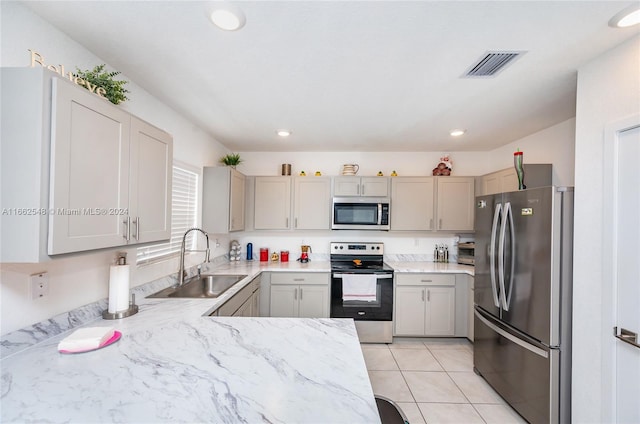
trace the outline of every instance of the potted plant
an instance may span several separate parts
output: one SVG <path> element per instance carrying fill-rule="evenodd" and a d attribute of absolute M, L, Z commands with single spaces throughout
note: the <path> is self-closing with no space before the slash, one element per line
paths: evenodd
<path fill-rule="evenodd" d="M 77 68 L 77 71 L 73 74 L 98 87 L 102 87 L 106 91 L 105 96 L 109 101 L 116 105 L 121 103 L 128 99 L 125 94 L 130 92 L 123 86 L 128 83 L 128 81 L 122 80 L 115 80 L 114 77 L 122 73 L 118 71 L 108 72 L 104 70 L 106 64 L 102 64 L 93 68 L 93 70 L 81 70 Z"/>
<path fill-rule="evenodd" d="M 220 159 L 220 162 L 227 166 L 230 166 L 235 169 L 237 165 L 239 165 L 242 161 L 242 160 L 239 153 L 231 153 L 224 156 Z"/>

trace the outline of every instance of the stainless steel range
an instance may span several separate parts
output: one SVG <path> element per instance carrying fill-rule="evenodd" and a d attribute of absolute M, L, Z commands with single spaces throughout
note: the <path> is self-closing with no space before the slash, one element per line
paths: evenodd
<path fill-rule="evenodd" d="M 354 318 L 360 341 L 364 343 L 392 343 L 393 295 L 393 269 L 383 262 L 384 244 L 368 242 L 338 243 L 330 243 L 330 255 L 332 275 L 331 280 L 331 300 L 330 317 L 335 318 Z"/>

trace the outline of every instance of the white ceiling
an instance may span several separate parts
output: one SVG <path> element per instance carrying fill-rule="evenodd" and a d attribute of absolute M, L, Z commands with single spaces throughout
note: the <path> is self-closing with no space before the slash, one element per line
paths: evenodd
<path fill-rule="evenodd" d="M 351 1 L 241 1 L 234 3 L 246 14 L 246 27 L 236 32 L 223 32 L 208 21 L 206 11 L 211 2 L 185 1 L 28 1 L 26 5 L 162 101 L 176 109 L 233 151 L 465 151 L 490 150 L 575 116 L 576 70 L 584 63 L 638 33 L 639 28 L 615 29 L 607 26 L 609 19 L 634 1 Z M 462 79 L 464 72 L 487 52 L 495 50 L 515 50 L 528 52 L 495 77 L 488 79 Z M 448 136 L 452 128 L 464 128 L 468 132 L 459 140 Z M 293 136 L 283 140 L 274 133 L 279 128 L 291 129 Z"/>

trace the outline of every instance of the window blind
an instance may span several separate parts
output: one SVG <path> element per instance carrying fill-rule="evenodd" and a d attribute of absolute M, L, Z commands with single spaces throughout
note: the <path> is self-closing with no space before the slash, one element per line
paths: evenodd
<path fill-rule="evenodd" d="M 197 226 L 197 214 L 199 173 L 189 169 L 188 166 L 173 164 L 171 235 L 170 241 L 141 247 L 137 249 L 137 264 L 142 264 L 155 261 L 179 254 L 183 235 L 190 228 Z M 187 241 L 186 249 L 195 249 L 196 237 L 190 237 Z"/>

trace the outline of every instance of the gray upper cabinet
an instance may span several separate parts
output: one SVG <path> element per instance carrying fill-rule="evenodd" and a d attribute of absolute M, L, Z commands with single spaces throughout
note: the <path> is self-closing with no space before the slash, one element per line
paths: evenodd
<path fill-rule="evenodd" d="M 276 176 L 268 177 L 256 177 L 255 182 L 254 205 L 254 228 L 257 230 L 283 230 L 291 228 L 290 218 L 291 210 L 291 177 L 285 176 Z"/>
<path fill-rule="evenodd" d="M 389 197 L 389 179 L 386 177 L 367 177 L 345 176 L 333 177 L 333 195 L 337 197 L 353 196 L 376 197 Z"/>
<path fill-rule="evenodd" d="M 245 229 L 245 202 L 246 176 L 231 167 L 205 167 L 203 173 L 203 200 L 202 225 L 206 232 L 223 234 L 235 231 L 241 231 Z"/>
<path fill-rule="evenodd" d="M 2 69 L 2 208 L 24 208 L 22 216 L 3 216 L 2 262 L 40 262 L 53 255 L 169 239 L 170 234 L 171 210 L 171 169 L 173 140 L 169 134 L 132 116 L 120 108 L 63 79 L 44 69 Z"/>
<path fill-rule="evenodd" d="M 447 177 L 392 177 L 391 204 L 391 230 L 410 231 L 474 231 L 474 177 Z"/>
<path fill-rule="evenodd" d="M 68 210 L 71 214 L 55 213 L 50 215 L 48 247 L 49 255 L 165 240 L 170 237 L 171 213 L 172 161 L 173 140 L 169 134 L 131 115 L 107 101 L 58 78 L 52 80 L 53 91 L 50 186 L 50 207 L 57 211 Z"/>
<path fill-rule="evenodd" d="M 445 177 L 437 177 L 436 228 L 439 231 L 474 231 L 474 214 L 475 210 L 474 205 L 474 195 L 475 177 L 455 177 L 447 176 Z"/>
<path fill-rule="evenodd" d="M 391 177 L 391 230 L 418 231 L 423 231 L 434 230 L 435 177 Z"/>
<path fill-rule="evenodd" d="M 331 181 L 329 177 L 294 177 L 294 229 L 329 229 L 331 220 Z"/>
<path fill-rule="evenodd" d="M 487 195 L 505 192 L 518 191 L 518 178 L 514 167 L 510 167 L 505 169 L 487 174 L 477 178 L 476 183 L 476 195 Z M 524 183 L 527 188 L 543 187 L 552 185 L 552 164 L 524 164 Z"/>
<path fill-rule="evenodd" d="M 170 135 L 154 126 L 131 115 L 130 162 L 130 178 L 129 215 L 131 219 L 131 240 L 140 243 L 152 242 L 169 239 L 171 230 L 173 140 Z"/>
<path fill-rule="evenodd" d="M 0 221 L 2 231 L 0 257 L 2 263 L 15 262 L 41 262 L 49 259 L 47 252 L 47 237 L 49 213 L 49 179 L 51 92 L 51 73 L 41 68 L 0 68 L 0 75 L 2 111 L 0 115 L 1 144 L 0 165 L 1 180 L 0 201 L 2 209 Z"/>

